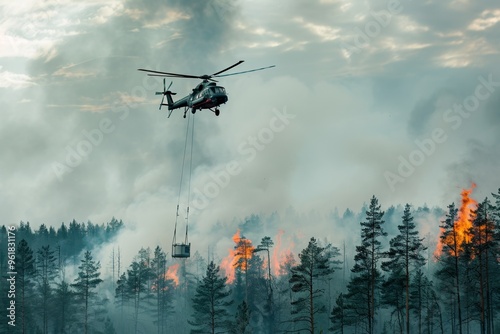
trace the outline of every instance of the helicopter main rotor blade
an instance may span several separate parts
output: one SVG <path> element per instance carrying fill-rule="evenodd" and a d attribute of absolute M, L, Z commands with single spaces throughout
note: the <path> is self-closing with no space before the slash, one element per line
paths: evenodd
<path fill-rule="evenodd" d="M 234 67 L 239 65 L 245 61 L 241 60 L 240 61 L 227 68 L 213 74 L 210 76 L 217 76 L 217 75 L 226 71 Z"/>
<path fill-rule="evenodd" d="M 174 77 L 193 78 L 200 78 L 200 76 L 190 75 L 173 73 L 157 71 L 145 69 L 137 69 L 140 71 L 148 72 L 148 73 L 152 73 L 157 74 L 154 76 L 169 76 Z M 152 74 L 148 74 L 150 75 Z"/>
<path fill-rule="evenodd" d="M 149 73 L 146 75 L 150 76 L 163 77 L 182 78 L 193 78 L 200 79 L 200 77 L 194 76 L 181 76 L 177 75 L 159 74 Z"/>
<path fill-rule="evenodd" d="M 239 72 L 227 74 L 221 75 L 217 75 L 214 77 L 223 77 L 235 75 L 251 72 L 262 70 L 275 67 L 275 65 L 270 66 L 266 67 L 250 70 Z"/>

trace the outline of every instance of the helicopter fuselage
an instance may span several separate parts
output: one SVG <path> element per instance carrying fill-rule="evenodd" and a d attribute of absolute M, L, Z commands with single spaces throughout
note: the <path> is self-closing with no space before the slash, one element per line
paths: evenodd
<path fill-rule="evenodd" d="M 169 95 L 167 96 L 168 102 L 168 109 L 171 110 L 184 107 L 191 108 L 194 113 L 196 110 L 216 108 L 218 106 L 227 102 L 228 98 L 224 87 L 218 86 L 212 82 L 204 81 L 194 88 L 191 94 L 174 102 Z"/>

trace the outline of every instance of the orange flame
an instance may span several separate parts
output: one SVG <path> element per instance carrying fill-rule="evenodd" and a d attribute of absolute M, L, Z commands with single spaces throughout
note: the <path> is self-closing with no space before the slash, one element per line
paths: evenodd
<path fill-rule="evenodd" d="M 279 230 L 275 238 L 276 242 L 272 252 L 272 260 L 271 258 L 272 266 L 272 270 L 274 277 L 283 275 L 280 265 L 283 263 L 285 263 L 292 253 L 291 248 L 293 248 L 293 242 L 290 242 L 290 247 L 286 249 L 283 249 L 283 245 L 282 238 L 285 232 L 284 230 Z"/>
<path fill-rule="evenodd" d="M 441 238 L 441 236 L 444 232 L 445 231 L 444 228 L 440 227 L 440 232 L 438 236 L 438 240 L 436 246 L 436 250 L 435 248 L 434 255 L 435 260 L 436 262 L 441 255 L 442 255 L 443 245 Z"/>
<path fill-rule="evenodd" d="M 456 221 L 454 222 L 453 229 L 453 233 L 448 234 L 444 241 L 440 239 L 440 241 L 437 246 L 436 251 L 440 256 L 443 247 L 443 243 L 449 245 L 453 245 L 450 249 L 450 255 L 457 257 L 463 249 L 463 245 L 471 242 L 472 238 L 471 232 L 470 232 L 473 225 L 472 223 L 475 217 L 474 211 L 477 207 L 477 201 L 470 197 L 470 195 L 477 184 L 473 183 L 470 189 L 463 189 L 461 193 L 461 204 Z"/>
<path fill-rule="evenodd" d="M 229 250 L 229 255 L 223 259 L 220 266 L 225 272 L 227 279 L 227 283 L 233 283 L 235 279 L 235 266 L 244 272 L 248 269 L 247 268 L 248 260 L 253 256 L 253 252 L 255 248 L 252 244 L 251 240 L 240 236 L 240 230 L 238 230 L 233 236 L 232 238 L 236 245 L 234 248 Z"/>
<path fill-rule="evenodd" d="M 294 256 L 292 252 L 288 252 L 290 253 L 285 254 L 283 261 L 283 262 L 280 266 L 278 275 L 285 275 L 289 273 L 290 273 L 289 268 L 291 268 L 297 265 L 297 261 L 296 261 Z"/>
<path fill-rule="evenodd" d="M 278 276 L 279 274 L 280 252 L 282 245 L 282 237 L 284 233 L 284 230 L 279 230 L 277 235 L 276 236 L 275 241 L 276 239 L 275 245 L 272 252 L 272 257 L 271 261 L 272 267 L 272 271 L 275 276 Z"/>
<path fill-rule="evenodd" d="M 166 273 L 165 274 L 165 278 L 173 280 L 176 286 L 180 285 L 179 284 L 179 279 L 178 274 L 179 264 L 177 263 L 168 268 Z"/>
<path fill-rule="evenodd" d="M 250 240 L 240 236 L 240 231 L 238 230 L 232 238 L 236 245 L 233 249 L 229 249 L 229 254 L 221 262 L 220 268 L 224 270 L 228 283 L 233 283 L 235 279 L 235 268 L 239 268 L 242 272 L 246 271 L 247 262 L 253 255 L 255 248 Z M 275 241 L 271 251 L 271 269 L 272 275 L 276 277 L 284 274 L 283 272 L 282 265 L 294 260 L 293 257 L 292 249 L 294 245 L 292 241 L 288 240 L 289 247 L 283 247 L 283 236 L 285 231 L 280 229 L 274 239 Z M 267 256 L 264 256 L 263 269 L 267 272 Z"/>

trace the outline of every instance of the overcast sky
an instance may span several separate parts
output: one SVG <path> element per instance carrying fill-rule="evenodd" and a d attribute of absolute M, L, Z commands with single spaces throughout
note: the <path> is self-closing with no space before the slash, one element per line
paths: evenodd
<path fill-rule="evenodd" d="M 410 1 L 406 0 L 346 1 L 342 0 L 246 1 L 203 0 L 139 1 L 31 1 L 3 2 L 0 6 L 0 212 L 5 225 L 28 221 L 35 227 L 72 221 L 106 223 L 114 216 L 136 229 L 122 240 L 133 240 L 138 247 L 159 244 L 169 250 L 178 198 L 186 124 L 179 109 L 167 120 L 167 110 L 159 111 L 161 79 L 147 77 L 139 68 L 200 75 L 214 73 L 240 60 L 246 61 L 231 71 L 243 71 L 275 64 L 273 69 L 219 79 L 230 96 L 219 117 L 208 111 L 199 111 L 195 117 L 190 226 L 192 246 L 204 252 L 208 245 L 230 244 L 238 223 L 251 213 L 283 213 L 292 206 L 299 214 L 314 210 L 325 215 L 336 207 L 341 213 L 347 208 L 357 210 L 375 194 L 384 208 L 403 203 L 444 207 L 459 198 L 460 190 L 478 184 L 473 194 L 479 201 L 500 189 L 500 5 L 495 1 L 449 0 Z M 269 235 L 280 229 L 297 235 L 329 237 L 336 233 L 322 220 L 273 227 Z M 175 79 L 171 88 L 178 98 L 186 96 L 200 80 Z M 187 203 L 187 182 L 181 190 L 181 223 Z"/>

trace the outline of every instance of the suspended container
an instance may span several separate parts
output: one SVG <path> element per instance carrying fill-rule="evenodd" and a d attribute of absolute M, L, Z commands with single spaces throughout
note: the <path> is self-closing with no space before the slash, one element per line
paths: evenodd
<path fill-rule="evenodd" d="M 189 258 L 190 256 L 190 243 L 188 243 L 188 223 L 189 207 L 187 208 L 186 223 L 186 230 L 184 243 L 177 243 L 176 240 L 177 221 L 178 213 L 178 205 L 177 207 L 177 216 L 176 218 L 174 232 L 172 246 L 172 257 L 175 258 Z"/>
<path fill-rule="evenodd" d="M 172 247 L 172 257 L 175 258 L 189 258 L 190 256 L 190 243 L 188 244 L 173 244 Z"/>

